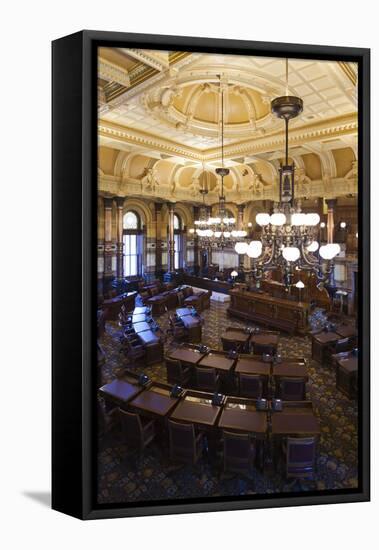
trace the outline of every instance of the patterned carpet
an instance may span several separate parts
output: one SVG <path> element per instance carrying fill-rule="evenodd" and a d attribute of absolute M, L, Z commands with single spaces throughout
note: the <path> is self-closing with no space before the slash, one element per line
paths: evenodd
<path fill-rule="evenodd" d="M 220 474 L 219 468 L 211 467 L 207 458 L 202 459 L 196 469 L 188 466 L 177 468 L 169 463 L 165 449 L 157 443 L 152 443 L 141 458 L 130 453 L 117 430 L 99 436 L 98 463 L 98 503 L 123 503 L 136 501 L 165 500 L 169 499 L 248 495 L 255 494 L 332 489 L 354 488 L 358 486 L 357 471 L 357 403 L 349 400 L 335 388 L 335 372 L 330 368 L 323 367 L 311 359 L 311 339 L 307 337 L 281 335 L 278 352 L 284 357 L 303 356 L 308 359 L 309 382 L 306 396 L 311 399 L 316 415 L 320 418 L 321 434 L 315 480 L 303 482 L 287 482 L 280 471 L 264 472 L 256 468 L 250 478 Z M 212 303 L 211 309 L 204 311 L 203 342 L 211 348 L 221 349 L 221 336 L 226 326 L 245 327 L 246 323 L 226 316 L 227 304 Z M 109 382 L 124 369 L 123 360 L 119 353 L 121 331 L 115 322 L 106 324 L 106 332 L 101 341 L 107 359 L 99 374 L 99 386 Z M 136 367 L 136 372 L 144 372 L 153 380 L 166 382 L 166 375 L 163 363 L 147 367 Z M 166 314 L 156 318 L 164 333 L 168 327 L 168 318 Z M 313 326 L 320 326 L 324 321 L 322 314 L 317 311 L 312 321 Z M 172 345 L 171 339 L 167 337 L 165 350 Z"/>

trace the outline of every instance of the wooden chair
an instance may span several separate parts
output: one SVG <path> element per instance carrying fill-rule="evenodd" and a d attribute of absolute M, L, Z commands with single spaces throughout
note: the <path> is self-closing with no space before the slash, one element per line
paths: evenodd
<path fill-rule="evenodd" d="M 121 351 L 125 356 L 130 364 L 136 362 L 144 357 L 146 352 L 145 347 L 137 341 L 133 340 L 131 342 L 128 338 L 124 338 L 122 345 Z"/>
<path fill-rule="evenodd" d="M 244 348 L 244 344 L 242 343 L 238 343 L 234 341 L 232 341 L 223 337 L 221 337 L 222 346 L 224 351 L 235 351 L 238 353 L 242 353 L 246 351 Z"/>
<path fill-rule="evenodd" d="M 181 320 L 175 320 L 170 314 L 169 318 L 169 322 L 170 328 L 168 329 L 168 333 L 172 333 L 173 339 L 180 342 L 184 341 L 188 339 L 188 333 Z"/>
<path fill-rule="evenodd" d="M 205 391 L 214 392 L 218 391 L 219 385 L 219 377 L 216 372 L 214 368 L 198 367 L 196 365 L 195 370 L 196 385 L 198 389 Z"/>
<path fill-rule="evenodd" d="M 153 440 L 156 434 L 155 429 L 155 420 L 146 420 L 140 417 L 140 415 L 120 409 L 118 409 L 119 416 L 123 439 L 127 445 L 137 450 L 141 453 Z"/>
<path fill-rule="evenodd" d="M 265 355 L 263 354 L 274 355 L 276 352 L 277 348 L 278 347 L 272 344 L 265 344 L 253 343 L 252 345 L 253 349 L 253 353 L 256 355 Z"/>
<path fill-rule="evenodd" d="M 224 431 L 223 432 L 223 462 L 224 472 L 228 471 L 248 475 L 250 474 L 252 464 L 253 464 L 256 454 L 255 446 L 248 434 L 242 434 Z"/>
<path fill-rule="evenodd" d="M 305 401 L 306 395 L 305 381 L 304 378 L 288 377 L 280 377 L 277 381 L 277 387 L 276 389 L 277 397 L 285 401 Z"/>
<path fill-rule="evenodd" d="M 262 398 L 263 392 L 263 381 L 261 376 L 257 375 L 243 374 L 239 374 L 239 395 L 242 397 L 257 399 Z"/>
<path fill-rule="evenodd" d="M 187 463 L 195 465 L 201 457 L 203 445 L 203 435 L 201 434 L 196 435 L 194 425 L 182 423 L 170 420 L 168 420 L 169 435 L 170 457 L 171 460 Z"/>
<path fill-rule="evenodd" d="M 295 478 L 300 479 L 309 478 L 313 478 L 315 471 L 316 445 L 317 442 L 316 437 L 298 438 L 294 438 L 288 437 L 284 444 L 283 450 L 285 454 L 285 472 L 287 478 Z"/>
<path fill-rule="evenodd" d="M 181 386 L 188 386 L 190 379 L 191 375 L 191 371 L 190 367 L 183 367 L 180 361 L 172 359 L 168 357 L 165 357 L 166 370 L 167 376 L 167 381 L 171 384 L 178 384 Z"/>

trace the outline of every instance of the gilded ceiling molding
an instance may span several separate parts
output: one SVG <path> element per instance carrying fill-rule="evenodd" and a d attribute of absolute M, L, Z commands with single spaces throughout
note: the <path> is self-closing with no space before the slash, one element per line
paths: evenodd
<path fill-rule="evenodd" d="M 358 78 L 357 71 L 357 64 L 355 63 L 351 63 L 342 61 L 338 61 L 339 66 L 343 72 L 348 78 L 353 85 L 355 87 L 356 87 Z"/>
<path fill-rule="evenodd" d="M 99 120 L 98 127 L 98 135 L 101 137 L 106 137 L 111 138 L 113 142 L 116 140 L 122 143 L 128 143 L 150 149 L 154 149 L 163 152 L 184 157 L 185 158 L 201 161 L 201 155 L 198 154 L 196 150 L 181 145 L 166 139 L 157 137 L 111 123 L 103 120 Z"/>
<path fill-rule="evenodd" d="M 168 68 L 169 64 L 169 57 L 168 52 L 158 50 L 154 50 L 138 49 L 121 48 L 122 51 L 127 55 L 159 71 L 162 71 Z"/>
<path fill-rule="evenodd" d="M 108 196 L 137 197 L 144 199 L 156 201 L 157 199 L 165 201 L 187 202 L 191 204 L 202 204 L 202 199 L 198 192 L 194 197 L 190 190 L 177 187 L 174 198 L 168 186 L 161 186 L 153 192 L 142 187 L 141 181 L 133 179 L 121 182 L 119 179 L 112 176 L 98 176 L 98 186 L 99 192 Z M 309 198 L 322 196 L 327 198 L 331 198 L 341 196 L 358 193 L 357 172 L 357 167 L 355 164 L 349 174 L 349 178 L 335 178 L 332 180 L 329 178 L 307 183 L 305 187 L 296 188 L 296 193 L 303 197 Z M 278 191 L 276 181 L 272 186 L 262 189 L 261 193 L 257 194 L 248 189 L 244 189 L 238 192 L 234 190 L 226 193 L 228 203 L 233 203 L 238 204 L 265 200 L 278 201 Z M 214 190 L 208 193 L 205 198 L 205 203 L 209 205 L 216 204 L 218 201 L 219 190 L 216 186 Z"/>
<path fill-rule="evenodd" d="M 125 87 L 130 87 L 130 80 L 129 75 L 127 70 L 123 68 L 100 57 L 98 63 L 98 77 L 109 82 L 115 82 Z"/>
<path fill-rule="evenodd" d="M 158 137 L 112 123 L 101 119 L 98 126 L 99 137 L 109 138 L 113 141 L 118 141 L 170 154 L 199 162 L 207 162 L 219 159 L 220 152 L 218 147 L 208 149 L 202 152 L 196 149 L 182 145 L 170 140 Z M 289 141 L 290 147 L 312 142 L 356 133 L 358 128 L 357 115 L 351 114 L 296 128 L 292 128 L 289 133 Z M 257 137 L 235 144 L 225 145 L 225 158 L 234 158 L 232 157 L 254 155 L 283 149 L 284 143 L 283 132 L 278 131 L 274 134 Z"/>
<path fill-rule="evenodd" d="M 309 142 L 356 133 L 358 129 L 358 123 L 356 114 L 351 114 L 297 128 L 292 128 L 289 132 L 289 147 L 297 146 Z M 247 156 L 250 154 L 264 153 L 273 150 L 282 150 L 285 142 L 283 132 L 278 132 L 273 135 L 267 135 L 264 137 L 258 137 L 253 140 L 249 140 L 236 144 L 226 145 L 224 150 L 226 157 L 232 158 L 235 156 Z M 205 150 L 204 157 L 208 161 L 219 156 L 219 148 Z"/>

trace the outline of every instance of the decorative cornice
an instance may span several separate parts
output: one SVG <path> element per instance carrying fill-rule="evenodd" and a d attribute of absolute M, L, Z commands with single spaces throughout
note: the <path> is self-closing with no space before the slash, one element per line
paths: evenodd
<path fill-rule="evenodd" d="M 98 129 L 98 136 L 107 137 L 122 143 L 128 143 L 141 146 L 147 149 L 154 149 L 172 156 L 179 156 L 196 161 L 202 158 L 196 150 L 189 147 L 183 146 L 173 141 L 163 138 L 161 138 L 135 130 L 103 120 L 99 120 Z"/>
<path fill-rule="evenodd" d="M 133 144 L 150 150 L 154 149 L 158 151 L 196 161 L 200 163 L 212 161 L 219 159 L 220 153 L 219 147 L 209 149 L 202 151 L 162 138 L 100 119 L 98 127 L 99 136 L 123 143 Z M 318 141 L 356 133 L 358 129 L 358 120 L 356 114 L 350 114 L 303 126 L 292 128 L 289 133 L 289 141 L 290 147 L 300 145 L 314 141 Z M 232 159 L 238 156 L 248 156 L 282 149 L 284 144 L 284 131 L 276 131 L 275 133 L 243 141 L 225 146 L 224 153 L 226 158 Z"/>
<path fill-rule="evenodd" d="M 117 177 L 111 176 L 98 176 L 98 190 L 103 195 L 115 197 L 136 197 L 148 200 L 170 202 L 185 202 L 195 205 L 201 206 L 201 198 L 196 199 L 189 189 L 176 186 L 174 194 L 169 186 L 161 186 L 154 191 L 142 189 L 141 181 L 129 178 L 128 180 L 124 181 Z M 327 199 L 333 199 L 339 196 L 345 196 L 349 194 L 358 194 L 358 188 L 357 177 L 351 178 L 329 178 L 322 180 L 313 181 L 305 185 L 297 186 L 295 192 L 297 197 L 323 197 Z M 263 189 L 258 193 L 253 193 L 250 189 L 234 190 L 227 193 L 227 202 L 237 204 L 266 200 L 278 201 L 278 191 L 276 183 Z M 218 190 L 217 189 L 207 194 L 206 201 L 207 206 L 218 202 Z"/>

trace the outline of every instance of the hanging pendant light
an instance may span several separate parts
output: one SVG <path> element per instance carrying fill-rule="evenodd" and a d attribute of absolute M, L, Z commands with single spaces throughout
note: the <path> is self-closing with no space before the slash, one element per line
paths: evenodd
<path fill-rule="evenodd" d="M 295 168 L 294 163 L 289 161 L 289 122 L 301 114 L 303 110 L 303 99 L 289 94 L 288 83 L 288 59 L 286 59 L 286 94 L 271 101 L 271 112 L 285 122 L 285 153 L 284 160 L 279 169 L 279 201 L 272 214 L 266 213 L 257 213 L 256 222 L 261 228 L 261 240 L 253 243 L 260 243 L 260 247 L 256 244 L 245 249 L 239 246 L 237 252 L 247 254 L 253 261 L 252 275 L 258 284 L 265 271 L 281 269 L 284 283 L 288 287 L 291 283 L 292 271 L 295 266 L 297 270 L 313 270 L 316 274 L 320 284 L 328 282 L 334 268 L 333 259 L 340 251 L 339 244 L 331 243 L 320 247 L 317 239 L 320 220 L 319 213 L 303 213 L 295 198 Z"/>

